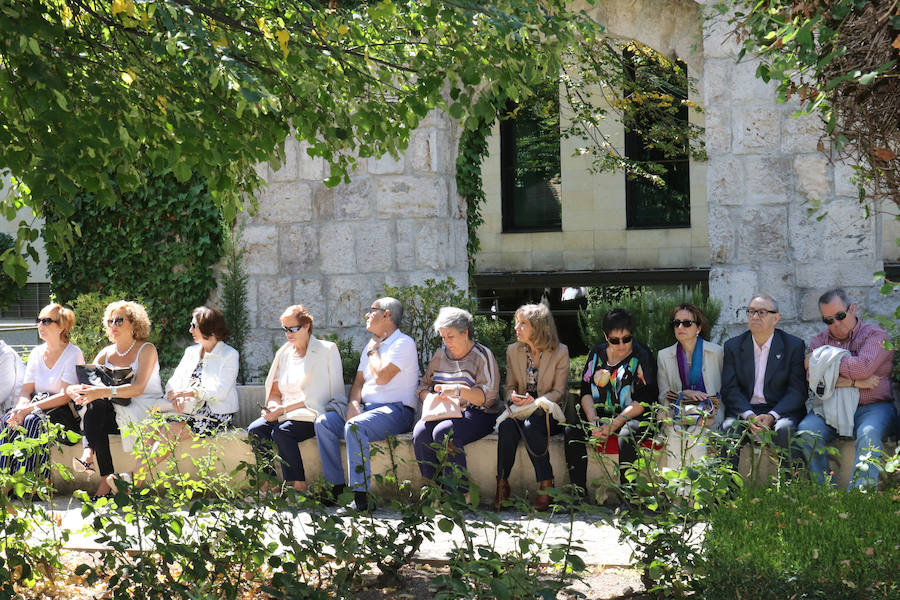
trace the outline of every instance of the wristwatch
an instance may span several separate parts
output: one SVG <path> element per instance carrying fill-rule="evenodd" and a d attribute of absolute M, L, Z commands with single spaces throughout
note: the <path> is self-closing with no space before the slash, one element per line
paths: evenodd
<path fill-rule="evenodd" d="M 110 389 L 110 399 L 116 398 L 117 396 L 117 386 L 111 386 Z"/>

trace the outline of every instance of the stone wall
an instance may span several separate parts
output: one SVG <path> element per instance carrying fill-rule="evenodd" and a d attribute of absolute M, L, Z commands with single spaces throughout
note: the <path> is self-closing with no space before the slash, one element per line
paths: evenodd
<path fill-rule="evenodd" d="M 817 300 L 823 290 L 843 286 L 863 310 L 886 312 L 897 304 L 898 297 L 882 297 L 873 283 L 873 273 L 882 269 L 881 216 L 865 218 L 857 199 L 856 189 L 850 181 L 852 170 L 844 164 L 833 164 L 816 148 L 824 129 L 818 116 L 793 117 L 796 105 L 776 103 L 774 85 L 767 85 L 755 77 L 756 61 L 736 62 L 738 48 L 723 19 L 707 21 L 704 42 L 705 65 L 704 82 L 708 154 L 707 176 L 711 272 L 709 293 L 723 301 L 721 322 L 728 337 L 746 328 L 746 316 L 738 312 L 756 292 L 769 292 L 779 301 L 783 328 L 807 340 L 820 328 Z M 811 213 L 813 202 L 821 204 L 821 210 Z"/>
<path fill-rule="evenodd" d="M 455 168 L 458 128 L 444 113 L 432 112 L 413 134 L 408 150 L 399 158 L 361 159 L 350 183 L 327 189 L 321 181 L 328 175 L 325 161 L 308 157 L 304 146 L 290 137 L 286 142 L 284 165 L 276 172 L 263 164 L 260 171 L 269 185 L 259 193 L 259 211 L 247 220 L 242 239 L 247 250 L 245 265 L 249 274 L 249 309 L 252 331 L 245 351 L 252 369 L 266 369 L 283 337 L 278 318 L 289 304 L 304 304 L 313 314 L 315 332 L 331 332 L 356 339 L 358 349 L 366 338 L 363 316 L 373 299 L 383 294 L 382 285 L 421 284 L 425 279 L 453 277 L 461 285 L 467 285 L 465 205 L 456 191 Z"/>

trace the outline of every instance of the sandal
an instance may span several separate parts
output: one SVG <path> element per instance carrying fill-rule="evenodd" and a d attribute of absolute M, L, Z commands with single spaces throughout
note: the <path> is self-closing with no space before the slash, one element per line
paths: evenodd
<path fill-rule="evenodd" d="M 73 470 L 75 473 L 94 472 L 92 461 L 84 461 L 78 457 L 73 457 L 72 464 Z"/>

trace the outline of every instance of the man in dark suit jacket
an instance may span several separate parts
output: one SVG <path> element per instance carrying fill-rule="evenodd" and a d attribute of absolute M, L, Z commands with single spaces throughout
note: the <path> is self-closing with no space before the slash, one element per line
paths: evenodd
<path fill-rule="evenodd" d="M 802 455 L 791 443 L 792 432 L 806 413 L 807 388 L 804 365 L 805 344 L 802 340 L 775 328 L 781 317 L 776 300 L 765 293 L 754 297 L 747 308 L 749 330 L 725 342 L 721 393 L 726 415 L 723 430 L 737 437 L 747 428 L 752 434 L 774 429 L 774 441 L 779 447 L 790 449 L 792 460 L 802 459 Z M 740 448 L 736 448 L 732 456 L 732 464 L 737 468 Z"/>

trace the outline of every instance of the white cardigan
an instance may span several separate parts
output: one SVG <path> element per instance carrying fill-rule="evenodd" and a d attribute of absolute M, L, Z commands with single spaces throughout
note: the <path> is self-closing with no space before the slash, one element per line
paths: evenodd
<path fill-rule="evenodd" d="M 347 400 L 344 385 L 340 354 L 335 343 L 310 336 L 305 361 L 305 376 L 302 385 L 306 405 L 310 411 L 299 409 L 288 413 L 287 420 L 314 420 L 316 415 L 326 411 L 329 402 L 334 399 L 346 406 Z M 267 402 L 274 384 L 278 380 L 281 359 L 284 353 L 291 350 L 291 342 L 287 342 L 277 351 L 265 383 Z"/>
<path fill-rule="evenodd" d="M 239 352 L 220 340 L 213 349 L 205 355 L 199 388 L 197 389 L 198 399 L 206 402 L 211 412 L 218 414 L 234 413 L 238 411 L 238 397 L 236 383 L 239 367 Z M 190 378 L 200 359 L 201 346 L 196 344 L 186 348 L 182 359 L 166 385 L 165 392 L 190 388 Z"/>

